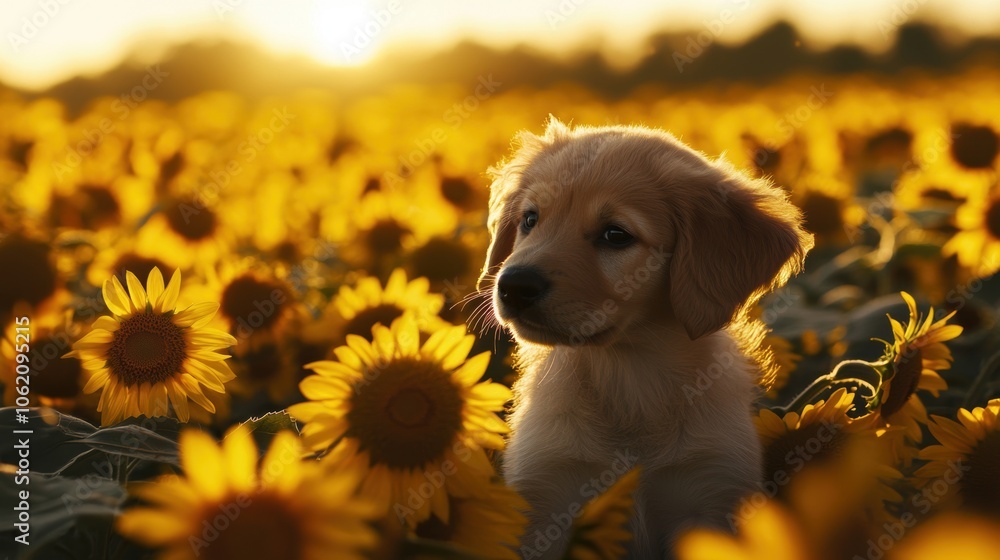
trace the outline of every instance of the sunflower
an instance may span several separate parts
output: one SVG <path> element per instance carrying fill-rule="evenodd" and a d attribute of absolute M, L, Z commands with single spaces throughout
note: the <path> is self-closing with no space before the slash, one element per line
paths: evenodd
<path fill-rule="evenodd" d="M 890 466 L 890 456 L 884 442 L 877 438 L 878 419 L 872 414 L 853 419 L 849 414 L 854 406 L 856 394 L 839 387 L 824 401 L 806 405 L 801 413 L 790 411 L 781 416 L 768 409 L 762 409 L 754 420 L 763 445 L 764 481 L 761 485 L 762 491 L 792 506 L 802 515 L 808 517 L 814 512 L 826 519 L 836 518 L 832 513 L 848 511 L 853 506 L 867 506 L 879 517 L 884 517 L 884 507 L 886 502 L 899 502 L 902 498 L 890 485 L 892 480 L 901 478 L 901 474 Z M 850 495 L 842 492 L 836 497 L 841 507 L 835 508 L 829 502 L 823 507 L 837 512 L 815 512 L 809 496 L 824 485 L 809 484 L 819 479 L 817 473 L 838 472 L 852 479 L 850 488 L 857 491 Z"/>
<path fill-rule="evenodd" d="M 189 267 L 195 264 L 213 263 L 229 251 L 233 242 L 230 229 L 223 222 L 231 218 L 214 206 L 206 204 L 206 199 L 195 196 L 179 196 L 163 200 L 160 211 L 155 214 L 139 229 L 136 239 L 136 247 L 139 252 L 146 254 L 155 254 L 171 265 L 181 267 Z"/>
<path fill-rule="evenodd" d="M 50 245 L 45 241 L 17 233 L 11 233 L 0 238 L 0 270 L 9 271 L 0 276 L 0 323 L 7 324 L 17 303 L 24 302 L 35 308 L 50 300 L 57 292 L 60 285 L 60 279 L 52 257 Z"/>
<path fill-rule="evenodd" d="M 480 557 L 491 559 L 508 559 L 515 560 L 519 557 L 512 547 L 516 547 L 528 521 L 523 512 L 528 511 L 528 505 L 515 491 L 495 480 L 487 486 L 483 496 L 462 498 L 449 497 L 449 522 L 445 523 L 434 515 L 419 523 L 413 530 L 418 537 L 449 542 L 460 545 L 474 551 Z"/>
<path fill-rule="evenodd" d="M 955 215 L 955 224 L 960 230 L 941 248 L 944 256 L 956 255 L 959 263 L 981 277 L 991 275 L 1000 269 L 1000 189 L 995 188 L 995 179 L 968 189 L 969 199 L 960 206 Z"/>
<path fill-rule="evenodd" d="M 425 278 L 417 278 L 408 281 L 404 269 L 394 269 L 384 287 L 375 277 L 362 277 L 352 286 L 342 286 L 325 311 L 321 320 L 326 326 L 326 331 L 332 333 L 334 346 L 343 344 L 349 334 L 370 338 L 375 325 L 389 325 L 396 319 L 404 315 L 412 316 L 421 332 L 431 333 L 450 325 L 437 315 L 445 304 L 443 295 L 429 292 L 429 281 Z"/>
<path fill-rule="evenodd" d="M 212 326 L 226 330 L 240 341 L 239 350 L 248 351 L 264 344 L 282 341 L 306 319 L 307 312 L 298 300 L 295 289 L 287 279 L 287 269 L 283 264 L 274 266 L 255 259 L 227 258 L 214 267 L 204 270 L 204 282 L 188 286 L 181 294 L 182 301 L 219 301 L 220 307 Z"/>
<path fill-rule="evenodd" d="M 340 257 L 352 266 L 379 274 L 390 271 L 404 253 L 423 244 L 434 235 L 446 235 L 453 232 L 458 222 L 458 214 L 449 204 L 426 195 L 422 189 L 410 189 L 406 191 L 393 189 L 388 192 L 375 191 L 366 193 L 360 201 L 352 200 L 349 208 L 335 205 L 325 210 L 321 233 L 341 246 Z M 343 220 L 345 212 L 352 218 L 348 221 Z"/>
<path fill-rule="evenodd" d="M 244 351 L 235 353 L 231 364 L 236 377 L 232 385 L 233 393 L 249 397 L 263 390 L 267 395 L 270 402 L 280 405 L 286 403 L 295 393 L 296 386 L 300 378 L 294 350 L 287 344 L 275 342 L 267 342 Z"/>
<path fill-rule="evenodd" d="M 1000 549 L 1000 523 L 994 518 L 958 513 L 949 513 L 939 515 L 916 527 L 894 547 L 888 557 L 892 560 L 939 560 L 945 558 L 953 558 L 965 560 L 995 560 Z"/>
<path fill-rule="evenodd" d="M 226 333 L 205 327 L 219 307 L 217 303 L 201 303 L 177 312 L 175 307 L 181 281 L 180 271 L 175 271 L 165 288 L 160 269 L 154 268 L 149 274 L 145 290 L 134 274 L 126 273 L 128 292 L 115 277 L 105 281 L 103 288 L 104 301 L 114 316 L 101 316 L 94 322 L 92 330 L 73 345 L 73 351 L 66 355 L 79 358 L 90 376 L 83 390 L 88 394 L 103 388 L 98 410 L 102 412 L 102 424 L 107 425 L 132 416 L 165 416 L 171 404 L 180 422 L 189 420 L 188 398 L 212 413 L 215 407 L 202 391 L 202 386 L 217 392 L 225 392 L 224 383 L 235 377 L 225 361 L 228 357 L 216 351 L 236 343 L 235 339 Z"/>
<path fill-rule="evenodd" d="M 393 322 L 390 328 L 379 325 L 373 329 L 374 343 L 354 334 L 347 337 L 347 345 L 334 350 L 339 361 L 319 361 L 305 366 L 316 373 L 300 382 L 300 390 L 309 401 L 292 405 L 287 411 L 305 424 L 301 434 L 308 448 L 318 452 L 333 447 L 326 459 L 331 462 L 351 464 L 368 471 L 361 490 L 386 508 L 395 503 L 395 513 L 411 527 L 433 514 L 446 523 L 450 522 L 448 496 L 465 497 L 480 495 L 493 472 L 483 448 L 502 449 L 509 428 L 497 415 L 511 395 L 510 390 L 498 383 L 479 382 L 489 362 L 489 351 L 466 359 L 475 339 L 461 325 L 438 330 L 421 347 L 416 319 L 406 314 Z M 429 484 L 433 491 L 428 498 L 412 499 L 415 492 L 424 492 Z M 430 483 L 443 478 L 440 484 Z"/>
<path fill-rule="evenodd" d="M 775 502 L 766 502 L 747 522 L 743 527 L 739 538 L 721 531 L 701 528 L 684 533 L 678 540 L 675 550 L 678 560 L 805 560 L 809 558 L 807 542 L 791 513 Z"/>
<path fill-rule="evenodd" d="M 894 457 L 908 465 L 914 453 L 911 443 L 919 442 L 922 437 L 920 423 L 927 424 L 927 412 L 916 391 L 925 390 L 937 397 L 941 390 L 947 389 L 947 385 L 937 372 L 949 368 L 952 360 L 951 352 L 943 342 L 957 338 L 962 332 L 962 326 L 945 324 L 956 312 L 950 313 L 935 323 L 933 308 L 925 319 L 919 316 L 915 301 L 909 293 L 900 292 L 909 309 L 909 319 L 906 326 L 889 316 L 894 338 L 892 344 L 887 343 L 886 364 L 883 368 L 882 383 L 876 396 L 879 405 L 878 412 L 886 427 L 897 428 L 884 434 L 893 442 Z"/>
<path fill-rule="evenodd" d="M 929 462 L 916 471 L 918 486 L 934 493 L 937 499 L 957 494 L 966 508 L 995 515 L 1000 515 L 1000 487 L 997 483 L 996 475 L 1000 470 L 1000 422 L 996 421 L 1000 413 L 1000 399 L 993 399 L 984 407 L 978 407 L 972 410 L 959 409 L 957 415 L 958 422 L 939 416 L 932 416 L 929 429 L 939 444 L 926 447 L 920 451 L 920 458 Z"/>
<path fill-rule="evenodd" d="M 626 551 L 624 546 L 633 538 L 628 525 L 633 515 L 634 493 L 640 480 L 641 468 L 636 467 L 624 474 L 602 494 L 589 502 L 574 521 L 570 539 L 564 559 L 573 560 L 613 560 L 623 557 Z"/>
<path fill-rule="evenodd" d="M 78 336 L 80 327 L 72 323 L 72 310 L 61 313 L 50 313 L 40 316 L 31 317 L 31 327 L 28 361 L 31 366 L 31 381 L 29 397 L 34 405 L 56 408 L 65 412 L 73 412 L 79 404 L 83 408 L 86 400 L 82 392 L 84 376 L 81 360 L 75 358 L 59 359 L 71 346 L 73 339 Z M 0 382 L 4 385 L 3 404 L 13 406 L 18 395 L 16 391 L 16 347 L 14 343 L 17 339 L 16 325 L 13 321 L 8 327 L 6 335 L 0 342 Z"/>
<path fill-rule="evenodd" d="M 374 505 L 355 496 L 359 475 L 345 470 L 330 471 L 315 461 L 303 461 L 299 440 L 293 433 L 285 431 L 276 435 L 258 468 L 258 451 L 248 430 L 240 426 L 230 430 L 220 447 L 207 433 L 196 430 L 184 430 L 179 441 L 180 460 L 186 476 L 166 475 L 151 483 L 130 484 L 129 491 L 149 504 L 126 510 L 116 521 L 116 528 L 121 534 L 146 546 L 161 548 L 160 558 L 173 560 L 188 559 L 282 558 L 287 559 L 362 558 L 362 552 L 376 544 L 377 535 L 367 522 L 375 516 Z"/>

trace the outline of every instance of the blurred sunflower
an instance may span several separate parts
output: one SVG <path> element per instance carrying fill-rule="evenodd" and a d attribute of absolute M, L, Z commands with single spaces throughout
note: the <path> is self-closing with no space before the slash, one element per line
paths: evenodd
<path fill-rule="evenodd" d="M 886 558 L 890 560 L 939 560 L 947 558 L 953 558 L 965 560 L 995 560 L 1000 549 L 1000 523 L 994 518 L 958 513 L 950 513 L 936 516 L 911 530 L 898 544 L 888 551 Z"/>
<path fill-rule="evenodd" d="M 225 215 L 216 208 L 206 203 L 205 198 L 194 196 L 179 196 L 163 200 L 160 211 L 156 213 L 139 229 L 136 239 L 136 248 L 144 254 L 155 254 L 171 265 L 186 268 L 196 264 L 203 265 L 214 262 L 229 252 L 232 242 L 229 229 L 224 224 Z"/>
<path fill-rule="evenodd" d="M 182 431 L 179 442 L 180 461 L 186 476 L 166 475 L 151 483 L 130 484 L 129 492 L 150 504 L 126 510 L 117 520 L 115 526 L 119 533 L 146 546 L 160 548 L 159 558 L 174 560 L 186 559 L 227 560 L 246 558 L 280 558 L 292 560 L 328 558 L 361 559 L 363 551 L 376 545 L 377 535 L 368 523 L 375 515 L 373 504 L 355 496 L 359 475 L 345 470 L 330 471 L 315 461 L 302 461 L 299 439 L 287 430 L 276 435 L 258 468 L 258 451 L 248 430 L 240 425 L 230 430 L 220 446 L 206 433 L 195 430 Z M 226 518 L 226 525 L 222 527 L 219 518 Z M 214 529 L 207 537 L 207 527 Z"/>
<path fill-rule="evenodd" d="M 74 412 L 77 406 L 86 400 L 82 392 L 84 375 L 81 361 L 77 358 L 59 359 L 69 349 L 75 336 L 79 334 L 79 326 L 72 323 L 72 310 L 61 314 L 53 313 L 31 317 L 31 332 L 28 357 L 31 370 L 30 398 L 33 406 L 42 406 L 56 408 L 65 412 Z M 15 369 L 17 352 L 14 344 L 16 324 L 11 322 L 6 334 L 0 342 L 0 382 L 4 385 L 3 404 L 12 407 L 17 396 L 15 379 L 16 375 Z"/>
<path fill-rule="evenodd" d="M 955 215 L 955 224 L 960 229 L 942 248 L 942 255 L 956 255 L 960 264 L 970 269 L 979 277 L 991 275 L 1000 269 L 1000 189 L 995 188 L 995 180 L 989 185 L 969 189 L 969 199 L 959 207 Z"/>
<path fill-rule="evenodd" d="M 957 122 L 952 125 L 951 130 L 952 143 L 951 148 L 951 154 L 955 162 L 965 168 L 974 169 L 987 169 L 992 168 L 1000 151 L 1000 135 L 988 124 L 975 124 L 967 122 Z"/>
<path fill-rule="evenodd" d="M 188 300 L 219 301 L 219 312 L 212 326 L 226 330 L 240 341 L 239 351 L 248 351 L 264 344 L 271 344 L 285 340 L 307 317 L 307 312 L 298 300 L 295 290 L 285 278 L 287 269 L 282 265 L 273 266 L 258 260 L 232 257 L 223 259 L 217 266 L 203 269 L 204 282 L 190 285 L 181 295 Z"/>
<path fill-rule="evenodd" d="M 915 300 L 906 292 L 900 292 L 909 309 L 909 318 L 906 326 L 889 316 L 894 338 L 892 344 L 886 343 L 886 365 L 882 367 L 882 383 L 876 396 L 879 416 L 887 427 L 894 428 L 883 433 L 892 443 L 895 458 L 907 466 L 915 453 L 910 444 L 921 441 L 922 436 L 920 423 L 927 424 L 927 411 L 916 391 L 924 390 L 937 397 L 941 391 L 947 389 L 947 385 L 937 372 L 951 367 L 952 356 L 950 350 L 944 343 L 959 336 L 963 330 L 961 326 L 946 324 L 955 315 L 955 311 L 934 322 L 933 308 L 925 319 L 919 316 Z"/>
<path fill-rule="evenodd" d="M 126 273 L 128 292 L 115 277 L 105 281 L 103 288 L 104 301 L 114 316 L 101 316 L 93 324 L 92 330 L 75 343 L 67 356 L 79 358 L 90 376 L 83 390 L 87 394 L 103 389 L 98 410 L 102 412 L 102 424 L 107 425 L 132 416 L 165 416 L 171 404 L 179 420 L 185 423 L 189 418 L 188 398 L 212 413 L 215 407 L 202 391 L 202 386 L 217 392 L 225 392 L 224 383 L 235 377 L 225 361 L 229 357 L 216 351 L 236 343 L 235 339 L 226 333 L 205 327 L 219 307 L 216 303 L 197 304 L 180 311 L 175 309 L 181 281 L 180 271 L 176 271 L 165 288 L 160 269 L 154 268 L 149 275 L 145 289 L 133 273 Z"/>
<path fill-rule="evenodd" d="M 133 239 L 124 237 L 117 232 L 111 236 L 102 234 L 94 237 L 95 248 L 93 258 L 87 268 L 86 278 L 92 286 L 102 286 L 105 279 L 116 276 L 123 285 L 126 281 L 125 272 L 130 271 L 139 278 L 146 278 L 153 268 L 159 268 L 164 271 L 169 268 L 165 262 L 157 256 L 156 252 L 144 253 L 138 252 Z"/>
<path fill-rule="evenodd" d="M 394 269 L 384 287 L 376 277 L 362 277 L 351 286 L 341 286 L 338 292 L 324 312 L 321 320 L 335 345 L 342 345 L 349 334 L 370 338 L 374 326 L 380 324 L 386 327 L 403 315 L 412 316 L 421 332 L 430 333 L 451 326 L 438 315 L 444 304 L 444 296 L 429 292 L 429 281 L 424 277 L 408 280 L 404 269 Z"/>
<path fill-rule="evenodd" d="M 23 302 L 35 309 L 52 299 L 59 289 L 61 282 L 52 257 L 52 252 L 49 243 L 20 233 L 11 233 L 0 238 L 0 270 L 8 271 L 0 276 L 0 324 L 6 324 L 17 304 Z"/>
<path fill-rule="evenodd" d="M 641 468 L 637 467 L 624 474 L 602 494 L 589 502 L 574 521 L 565 559 L 570 560 L 615 560 L 623 557 L 626 551 L 625 546 L 632 538 L 629 525 L 633 515 L 634 495 L 641 476 Z"/>
<path fill-rule="evenodd" d="M 347 337 L 347 345 L 336 348 L 337 361 L 319 361 L 306 366 L 316 373 L 300 382 L 300 389 L 309 401 L 289 406 L 289 414 L 306 424 L 302 430 L 303 441 L 312 450 L 321 451 L 333 446 L 326 460 L 354 465 L 368 472 L 361 490 L 385 507 L 407 503 L 408 493 L 428 480 L 429 473 L 455 471 L 430 498 L 412 505 L 404 520 L 413 526 L 433 514 L 446 523 L 450 523 L 448 496 L 467 497 L 480 495 L 493 470 L 482 448 L 501 449 L 509 428 L 496 414 L 512 396 L 509 389 L 495 382 L 479 382 L 491 358 L 488 351 L 466 359 L 475 339 L 462 325 L 436 331 L 421 347 L 416 319 L 406 314 L 387 327 L 379 325 L 373 329 L 374 343 L 354 334 Z"/>
<path fill-rule="evenodd" d="M 939 416 L 932 416 L 928 427 L 939 444 L 927 446 L 920 451 L 920 458 L 929 461 L 915 472 L 919 487 L 930 487 L 940 499 L 957 493 L 966 508 L 1000 517 L 1000 486 L 997 481 L 997 475 L 1000 471 L 1000 423 L 996 420 L 1000 412 L 1000 399 L 993 399 L 984 407 L 978 407 L 971 410 L 959 409 L 957 413 L 958 422 Z M 944 492 L 938 492 L 938 486 L 945 488 Z"/>
<path fill-rule="evenodd" d="M 366 270 L 375 275 L 385 274 L 400 263 L 404 253 L 423 244 L 434 235 L 444 235 L 452 232 L 457 224 L 457 212 L 444 202 L 434 200 L 418 192 L 392 191 L 388 192 L 375 191 L 365 194 L 360 202 L 350 201 L 350 207 L 336 206 L 325 210 L 329 213 L 323 217 L 322 231 L 325 237 L 339 243 L 341 250 L 340 257 L 352 267 Z M 345 213 L 352 218 L 348 221 L 343 220 Z"/>
<path fill-rule="evenodd" d="M 449 496 L 449 520 L 447 524 L 434 515 L 416 525 L 414 532 L 418 537 L 454 543 L 474 551 L 477 556 L 489 559 L 505 559 L 516 560 L 521 557 L 514 551 L 527 524 L 527 519 L 523 512 L 528 511 L 528 505 L 516 492 L 499 481 L 489 483 L 483 496 L 461 498 Z"/>
<path fill-rule="evenodd" d="M 753 516 L 749 517 L 738 537 L 720 531 L 707 529 L 697 529 L 687 532 L 679 538 L 675 549 L 678 560 L 808 560 L 809 558 L 807 542 L 791 513 L 776 503 L 768 501 L 762 508 L 755 511 Z"/>
<path fill-rule="evenodd" d="M 231 364 L 236 377 L 232 384 L 233 393 L 249 397 L 264 389 L 271 402 L 280 405 L 284 404 L 295 395 L 296 384 L 300 381 L 298 363 L 295 359 L 295 353 L 290 344 L 279 342 L 267 342 L 245 350 L 235 352 Z"/>
<path fill-rule="evenodd" d="M 858 418 L 852 418 L 849 414 L 854 407 L 855 394 L 842 387 L 836 390 L 825 400 L 806 405 L 801 413 L 790 411 L 781 416 L 768 409 L 761 409 L 754 421 L 763 445 L 764 480 L 774 482 L 776 497 L 788 503 L 793 502 L 795 497 L 788 492 L 795 484 L 788 484 L 802 474 L 807 463 L 812 468 L 838 464 L 850 455 L 847 451 L 863 444 L 871 449 L 877 446 L 876 440 L 877 418 L 871 414 Z M 869 494 L 870 502 L 876 510 L 882 507 L 884 502 L 896 502 L 902 498 L 888 484 L 875 484 Z M 881 476 L 887 478 L 898 478 L 898 474 L 890 468 L 881 468 L 876 465 Z"/>
<path fill-rule="evenodd" d="M 68 189 L 64 192 L 53 192 L 48 206 L 50 223 L 53 228 L 65 227 L 70 228 L 95 230 L 116 227 L 121 223 L 122 217 L 118 194 L 109 186 L 85 183 Z"/>

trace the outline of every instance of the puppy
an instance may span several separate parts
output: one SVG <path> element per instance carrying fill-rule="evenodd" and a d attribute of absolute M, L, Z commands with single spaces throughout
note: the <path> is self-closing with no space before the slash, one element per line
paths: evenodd
<path fill-rule="evenodd" d="M 635 464 L 644 467 L 631 520 L 630 558 L 671 558 L 673 539 L 688 526 L 705 525 L 731 529 L 728 518 L 741 498 L 755 489 L 761 476 L 761 451 L 751 417 L 758 379 L 767 359 L 756 346 L 764 331 L 745 318 L 745 310 L 800 269 L 813 237 L 801 228 L 801 215 L 781 191 L 764 180 L 746 177 L 721 161 L 710 161 L 661 130 L 626 126 L 569 128 L 553 118 L 542 137 L 523 132 L 511 160 L 493 170 L 488 225 L 492 238 L 478 288 L 491 295 L 495 317 L 518 341 L 517 362 L 520 373 L 510 419 L 512 431 L 503 460 L 503 474 L 531 505 L 530 524 L 519 551 L 524 558 L 561 558 L 569 536 L 568 523 L 584 504 Z"/>

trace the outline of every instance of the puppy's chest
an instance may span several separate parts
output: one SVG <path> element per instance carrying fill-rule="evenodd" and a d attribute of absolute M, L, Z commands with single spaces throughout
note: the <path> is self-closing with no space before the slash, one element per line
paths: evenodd
<path fill-rule="evenodd" d="M 598 369 L 602 364 L 590 363 L 588 368 L 563 369 L 558 375 L 548 375 L 537 384 L 532 374 L 525 375 L 516 390 L 530 394 L 516 413 L 526 421 L 515 423 L 515 431 L 522 430 L 521 436 L 527 436 L 529 432 L 546 432 L 548 437 L 538 438 L 555 443 L 562 453 L 574 459 L 596 462 L 605 462 L 626 453 L 641 456 L 642 462 L 648 466 L 666 465 L 683 459 L 688 439 L 684 406 L 676 401 L 680 390 L 662 379 L 651 379 L 644 383 L 635 379 L 635 373 L 623 373 L 621 365 L 611 365 L 606 369 Z"/>

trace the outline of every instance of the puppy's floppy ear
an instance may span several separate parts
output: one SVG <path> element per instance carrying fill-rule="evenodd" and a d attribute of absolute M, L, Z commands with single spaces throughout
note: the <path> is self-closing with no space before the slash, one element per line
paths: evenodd
<path fill-rule="evenodd" d="M 477 282 L 477 289 L 481 290 L 491 283 L 503 263 L 511 254 L 519 222 L 516 205 L 517 195 L 521 188 L 522 172 L 536 155 L 547 145 L 545 140 L 527 131 L 522 131 L 515 138 L 515 152 L 510 161 L 490 168 L 487 172 L 492 178 L 487 225 L 491 238 L 484 266 Z"/>
<path fill-rule="evenodd" d="M 491 236 L 491 241 L 487 251 L 486 260 L 477 283 L 477 289 L 482 290 L 499 271 L 502 264 L 511 254 L 517 230 L 517 224 L 514 219 L 509 208 L 510 198 L 509 187 L 499 182 L 503 181 L 503 177 L 497 177 L 491 187 L 489 215 L 487 222 L 487 226 Z"/>
<path fill-rule="evenodd" d="M 731 321 L 735 314 L 753 305 L 767 292 L 782 285 L 801 268 L 805 255 L 813 247 L 813 236 L 801 228 L 802 218 L 800 210 L 789 202 L 785 193 L 765 180 L 746 177 L 722 162 L 716 162 L 707 173 L 683 179 L 675 187 L 680 191 L 671 197 L 671 204 L 676 210 L 676 241 L 669 272 L 670 301 L 675 314 L 692 339 L 719 330 Z"/>

